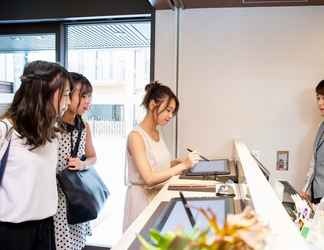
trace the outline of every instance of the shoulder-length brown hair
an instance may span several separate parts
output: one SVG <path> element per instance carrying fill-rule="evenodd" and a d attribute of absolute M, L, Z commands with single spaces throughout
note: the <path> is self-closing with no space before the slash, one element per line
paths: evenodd
<path fill-rule="evenodd" d="M 26 65 L 22 76 L 21 77 L 21 84 L 14 97 L 13 101 L 4 116 L 13 122 L 13 128 L 20 134 L 21 138 L 26 138 L 26 144 L 31 146 L 32 150 L 51 141 L 56 135 L 55 123 L 57 120 L 58 115 L 53 104 L 54 93 L 59 89 L 59 101 L 62 98 L 66 82 L 70 82 L 69 74 L 63 67 L 58 64 L 44 61 L 35 61 Z"/>

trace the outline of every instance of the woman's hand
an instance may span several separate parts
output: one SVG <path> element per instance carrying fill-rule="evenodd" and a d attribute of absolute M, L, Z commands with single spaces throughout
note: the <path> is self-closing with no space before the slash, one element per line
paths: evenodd
<path fill-rule="evenodd" d="M 75 158 L 71 157 L 69 158 L 68 159 L 68 169 L 74 171 L 78 171 L 83 169 L 83 164 L 82 164 L 83 162 L 77 157 Z"/>
<path fill-rule="evenodd" d="M 177 165 L 182 163 L 184 161 L 180 159 L 174 159 L 176 160 L 172 160 L 171 163 L 171 167 L 173 167 Z"/>
<path fill-rule="evenodd" d="M 310 195 L 306 192 L 300 192 L 300 196 L 304 199 L 310 201 Z"/>
<path fill-rule="evenodd" d="M 189 153 L 187 157 L 183 162 L 183 163 L 187 169 L 191 168 L 196 164 L 198 163 L 201 158 L 200 158 L 199 154 L 195 151 L 194 151 L 190 153 Z"/>

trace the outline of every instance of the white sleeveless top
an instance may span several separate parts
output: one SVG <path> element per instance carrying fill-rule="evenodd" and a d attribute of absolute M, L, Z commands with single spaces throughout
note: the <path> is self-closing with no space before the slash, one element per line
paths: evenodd
<path fill-rule="evenodd" d="M 0 221 L 16 223 L 27 221 L 44 219 L 53 215 L 57 212 L 58 199 L 56 181 L 57 149 L 57 139 L 53 139 L 52 143 L 48 143 L 31 151 L 29 150 L 30 146 L 26 146 L 26 138 L 20 138 L 18 133 L 14 130 L 11 139 L 11 143 L 9 153 L 5 170 L 0 188 Z M 3 144 L 7 130 L 4 123 L 0 121 L 0 146 Z M 8 124 L 8 127 L 12 127 L 7 120 L 3 120 Z M 0 152 L 6 149 L 5 145 Z"/>
<path fill-rule="evenodd" d="M 160 140 L 156 141 L 149 136 L 144 129 L 139 126 L 132 130 L 138 132 L 142 136 L 144 143 L 146 152 L 146 156 L 149 163 L 151 167 L 155 170 L 159 171 L 170 167 L 171 160 L 171 156 L 169 151 L 166 145 L 161 132 L 159 131 Z M 129 153 L 127 149 L 127 165 L 126 178 L 126 184 L 129 185 L 135 184 L 136 185 L 144 185 L 144 180 L 140 175 L 135 165 L 131 155 Z"/>
<path fill-rule="evenodd" d="M 126 202 L 124 212 L 123 232 L 129 227 L 129 226 L 145 208 L 150 202 L 154 197 L 158 191 L 158 189 L 149 189 L 144 185 L 144 181 L 134 164 L 132 157 L 126 149 L 127 160 L 126 162 L 128 171 L 125 171 L 125 180 L 128 187 L 126 197 Z M 133 130 L 139 133 L 142 137 L 144 141 L 147 159 L 152 169 L 158 171 L 171 167 L 171 156 L 169 151 L 165 143 L 161 132 L 159 132 L 160 138 L 158 142 L 154 140 L 147 134 L 143 128 L 138 127 Z"/>

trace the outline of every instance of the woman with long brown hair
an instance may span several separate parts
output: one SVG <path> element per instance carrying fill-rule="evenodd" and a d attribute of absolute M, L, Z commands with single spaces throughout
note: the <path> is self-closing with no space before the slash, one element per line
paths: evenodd
<path fill-rule="evenodd" d="M 1 151 L 4 151 L 4 143 L 6 139 L 10 140 L 8 157 L 5 164 L 1 166 L 5 170 L 0 185 L 0 243 L 1 249 L 12 250 L 51 250 L 55 249 L 54 229 L 52 216 L 56 213 L 58 201 L 56 182 L 57 148 L 57 131 L 56 127 L 69 102 L 70 80 L 68 72 L 61 65 L 44 61 L 34 61 L 25 66 L 20 85 L 9 108 L 2 118 L 0 124 L 0 143 Z"/>

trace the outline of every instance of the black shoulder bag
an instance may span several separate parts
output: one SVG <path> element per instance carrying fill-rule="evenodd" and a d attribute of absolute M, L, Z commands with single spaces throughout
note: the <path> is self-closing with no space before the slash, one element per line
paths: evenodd
<path fill-rule="evenodd" d="M 64 193 L 66 198 L 67 214 L 67 219 L 69 224 L 76 224 L 86 222 L 95 219 L 98 215 L 105 202 L 110 194 L 107 188 L 95 170 L 94 166 L 90 166 L 88 169 L 80 171 L 72 171 L 67 168 L 57 174 L 57 178 Z M 82 131 L 82 129 L 79 129 L 77 139 L 73 149 L 73 130 L 71 133 L 71 157 L 77 157 Z"/>

